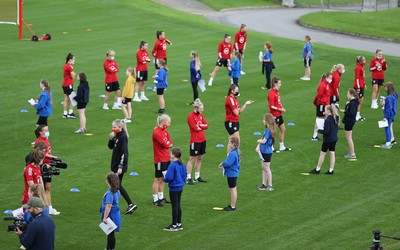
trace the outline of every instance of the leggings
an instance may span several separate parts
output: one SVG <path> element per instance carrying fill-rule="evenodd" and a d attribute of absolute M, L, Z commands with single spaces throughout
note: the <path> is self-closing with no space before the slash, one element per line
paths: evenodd
<path fill-rule="evenodd" d="M 105 249 L 110 250 L 115 248 L 116 241 L 115 236 L 115 229 L 114 231 L 110 233 L 107 237 L 107 248 Z"/>
<path fill-rule="evenodd" d="M 181 200 L 182 190 L 180 191 L 175 191 L 177 192 L 171 191 L 169 191 L 172 209 L 172 225 L 176 225 L 179 223 L 181 223 L 181 220 L 182 212 L 180 204 Z"/>
<path fill-rule="evenodd" d="M 198 85 L 198 81 L 194 81 L 196 82 L 191 82 L 193 91 L 193 100 L 196 100 L 198 97 L 198 88 L 197 90 Z"/>
<path fill-rule="evenodd" d="M 121 194 L 127 203 L 128 205 L 133 204 L 133 203 L 128 194 L 122 185 L 122 181 L 124 173 L 122 173 L 118 175 L 120 182 L 120 187 L 119 189 Z"/>

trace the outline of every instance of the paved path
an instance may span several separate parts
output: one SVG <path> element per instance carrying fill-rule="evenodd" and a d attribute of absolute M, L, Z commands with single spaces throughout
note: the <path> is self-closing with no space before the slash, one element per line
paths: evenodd
<path fill-rule="evenodd" d="M 241 23 L 246 23 L 249 29 L 279 37 L 282 37 L 297 40 L 303 40 L 306 34 L 310 35 L 315 43 L 319 43 L 339 47 L 370 52 L 374 53 L 377 48 L 382 49 L 385 55 L 400 56 L 400 43 L 358 37 L 334 33 L 303 27 L 297 24 L 297 20 L 303 15 L 321 10 L 314 8 L 263 8 L 261 7 L 251 8 L 229 9 L 220 11 L 216 11 L 196 0 L 153 0 L 156 2 L 184 11 L 196 14 L 204 15 L 209 20 L 232 26 L 239 27 Z M 274 22 L 267 22 L 266 17 L 270 20 Z"/>

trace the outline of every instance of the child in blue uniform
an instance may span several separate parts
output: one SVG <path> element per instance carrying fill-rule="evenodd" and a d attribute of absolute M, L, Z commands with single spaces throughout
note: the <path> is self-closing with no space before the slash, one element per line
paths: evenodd
<path fill-rule="evenodd" d="M 239 52 L 235 52 L 234 57 L 234 59 L 230 67 L 232 82 L 234 84 L 239 87 L 239 79 L 241 75 L 241 55 Z"/>
<path fill-rule="evenodd" d="M 121 218 L 119 204 L 120 196 L 119 185 L 119 181 L 118 174 L 111 172 L 106 176 L 106 181 L 109 187 L 106 193 L 104 194 L 101 208 L 102 217 L 102 221 L 107 224 L 107 218 L 110 218 L 117 226 L 117 228 L 107 236 L 107 245 L 106 249 L 115 249 L 116 240 L 115 239 L 115 231 L 119 233 L 122 220 Z"/>
<path fill-rule="evenodd" d="M 157 94 L 160 108 L 157 113 L 165 113 L 165 108 L 164 91 L 168 86 L 168 80 L 167 82 L 168 76 L 168 72 L 167 74 L 168 69 L 166 65 L 166 61 L 163 59 L 159 59 L 158 61 L 158 65 L 160 69 L 154 77 L 154 82 L 157 90 Z"/>
<path fill-rule="evenodd" d="M 239 148 L 238 150 L 239 144 L 239 139 L 236 137 L 230 137 L 228 147 L 229 153 L 225 161 L 220 163 L 219 166 L 220 169 L 223 169 L 224 174 L 227 178 L 227 180 L 231 196 L 231 203 L 222 210 L 226 211 L 236 211 L 237 193 L 237 179 L 239 175 L 240 165 Z"/>
<path fill-rule="evenodd" d="M 182 153 L 180 148 L 173 148 L 171 154 L 173 163 L 169 165 L 167 171 L 165 175 L 164 182 L 168 182 L 170 200 L 172 208 L 172 224 L 164 228 L 163 230 L 170 231 L 176 231 L 183 230 L 183 227 L 181 223 L 182 210 L 180 205 L 183 188 L 186 182 L 186 175 L 187 177 L 186 167 L 183 163 L 181 157 Z"/>
<path fill-rule="evenodd" d="M 42 90 L 38 100 L 31 104 L 37 111 L 36 114 L 38 114 L 39 118 L 36 124 L 36 126 L 43 125 L 48 125 L 47 120 L 48 122 L 48 118 L 52 113 L 52 94 L 50 88 L 50 86 L 48 80 L 44 79 L 40 81 L 40 87 Z"/>
<path fill-rule="evenodd" d="M 262 173 L 262 184 L 256 189 L 259 190 L 273 191 L 272 178 L 272 173 L 270 169 L 270 163 L 273 151 L 272 146 L 273 146 L 276 129 L 276 124 L 275 119 L 270 113 L 264 114 L 264 119 L 263 121 L 266 128 L 262 138 L 257 140 L 258 146 L 257 144 L 256 151 L 261 159 Z"/>
<path fill-rule="evenodd" d="M 386 143 L 381 145 L 381 148 L 386 149 L 390 149 L 392 145 L 392 140 L 391 125 L 396 115 L 397 107 L 397 101 L 395 95 L 394 85 L 392 84 L 386 84 L 385 87 L 387 93 L 387 97 L 385 99 L 383 114 L 384 114 L 384 120 L 388 121 L 388 125 L 385 129 L 386 139 Z"/>

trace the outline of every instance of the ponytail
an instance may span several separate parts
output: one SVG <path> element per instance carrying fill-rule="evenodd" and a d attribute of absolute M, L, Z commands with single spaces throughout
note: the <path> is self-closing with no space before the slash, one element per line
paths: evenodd
<path fill-rule="evenodd" d="M 233 144 L 235 149 L 237 150 L 239 158 L 238 160 L 240 163 L 240 156 L 239 143 L 239 139 L 237 137 L 233 136 L 231 138 L 230 136 L 229 142 Z"/>
<path fill-rule="evenodd" d="M 266 48 L 269 50 L 270 54 L 273 54 L 272 43 L 269 41 L 268 40 L 265 44 Z"/>
<path fill-rule="evenodd" d="M 39 82 L 46 88 L 44 89 L 48 91 L 47 95 L 48 93 L 48 97 L 50 101 L 51 104 L 52 102 L 51 93 L 51 89 L 49 83 L 47 79 L 43 79 Z"/>
<path fill-rule="evenodd" d="M 113 193 L 117 192 L 120 186 L 120 181 L 118 175 L 116 173 L 110 172 L 106 177 L 107 182 L 110 186 L 111 192 Z"/>
<path fill-rule="evenodd" d="M 182 152 L 180 148 L 173 148 L 171 154 L 172 152 L 172 155 L 176 157 L 179 164 L 182 164 L 183 162 L 181 158 L 182 154 Z"/>
<path fill-rule="evenodd" d="M 195 68 L 196 70 L 200 70 L 201 68 L 201 64 L 199 56 L 197 51 L 191 51 L 191 55 L 193 56 L 195 63 Z"/>
<path fill-rule="evenodd" d="M 125 132 L 127 136 L 128 139 L 129 137 L 129 135 L 126 124 L 124 121 L 125 120 L 119 119 L 117 119 L 112 122 L 118 127 L 125 131 Z"/>
<path fill-rule="evenodd" d="M 147 45 L 147 42 L 143 40 L 140 42 L 139 49 L 142 49 L 143 48 L 146 43 Z"/>
<path fill-rule="evenodd" d="M 72 53 L 68 53 L 67 57 L 66 58 L 66 63 L 68 63 L 68 61 L 74 58 L 74 55 Z"/>
<path fill-rule="evenodd" d="M 42 125 L 44 124 L 40 125 L 36 128 L 34 132 L 35 132 L 36 139 L 37 137 L 38 139 L 41 135 L 40 134 L 41 131 L 42 133 L 43 128 L 47 126 L 46 125 Z"/>

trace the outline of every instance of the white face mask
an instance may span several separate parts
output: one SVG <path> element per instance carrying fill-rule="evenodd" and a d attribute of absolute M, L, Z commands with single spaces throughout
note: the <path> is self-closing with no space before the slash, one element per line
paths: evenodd
<path fill-rule="evenodd" d="M 114 60 L 115 57 L 113 56 L 109 58 L 112 60 Z"/>
<path fill-rule="evenodd" d="M 332 82 L 332 79 L 326 79 L 327 82 L 330 83 Z"/>
<path fill-rule="evenodd" d="M 341 72 L 342 74 L 345 73 L 345 69 L 344 68 Z"/>
<path fill-rule="evenodd" d="M 47 139 L 50 135 L 50 132 L 48 131 L 44 133 L 44 134 Z"/>
<path fill-rule="evenodd" d="M 377 56 L 377 59 L 381 59 L 383 57 L 381 56 Z"/>

